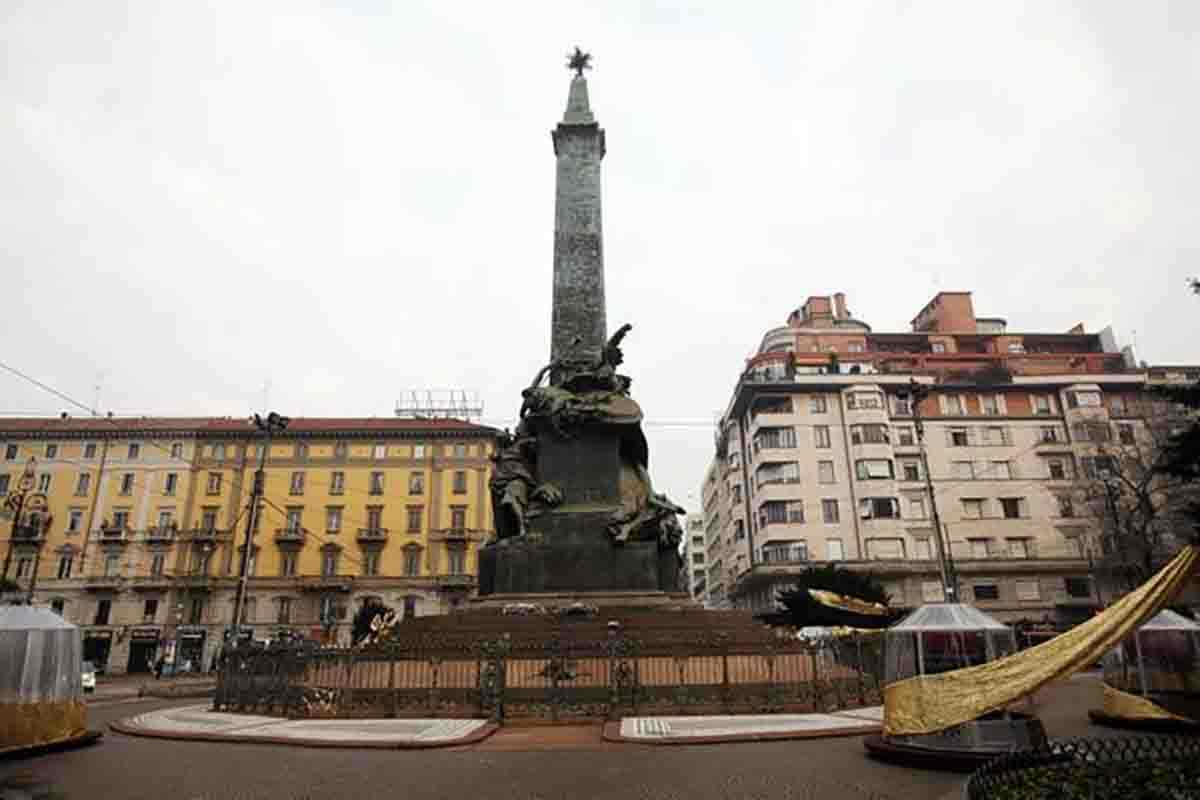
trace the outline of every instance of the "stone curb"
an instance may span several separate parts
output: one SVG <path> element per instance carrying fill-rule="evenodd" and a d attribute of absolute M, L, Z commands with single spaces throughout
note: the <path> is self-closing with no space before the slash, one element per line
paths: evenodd
<path fill-rule="evenodd" d="M 249 734 L 229 734 L 194 732 L 177 732 L 150 729 L 129 721 L 132 717 L 109 723 L 110 730 L 126 735 L 156 739 L 278 745 L 300 747 L 393 750 L 449 748 L 478 743 L 489 737 L 499 729 L 498 724 L 490 722 L 466 735 L 458 738 L 433 742 L 410 741 L 386 742 L 357 740 L 350 738 L 328 739 L 321 738 L 301 739 L 285 737 Z"/>
<path fill-rule="evenodd" d="M 621 734 L 621 721 L 617 720 L 604 723 L 602 735 L 604 741 L 629 744 L 670 746 L 811 739 L 859 736 L 879 733 L 883 729 L 880 723 L 870 723 L 857 726 L 789 731 L 701 736 L 635 737 L 627 737 Z"/>
<path fill-rule="evenodd" d="M 90 729 L 78 736 L 34 745 L 10 747 L 0 749 L 0 761 L 15 760 L 87 746 L 98 742 L 103 736 L 103 732 Z"/>

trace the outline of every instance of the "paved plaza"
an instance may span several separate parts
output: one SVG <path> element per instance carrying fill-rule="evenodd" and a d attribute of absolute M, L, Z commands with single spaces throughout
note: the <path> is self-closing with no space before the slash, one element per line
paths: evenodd
<path fill-rule="evenodd" d="M 102 798 L 206 800 L 221 798 L 343 798 L 401 796 L 409 800 L 468 797 L 525 800 L 584 798 L 658 800 L 721 798 L 856 799 L 878 800 L 959 797 L 962 775 L 915 770 L 866 759 L 861 736 L 729 744 L 703 744 L 669 747 L 604 741 L 601 725 L 576 726 L 509 726 L 480 742 L 456 748 L 425 750 L 371 750 L 317 749 L 289 746 L 160 740 L 108 732 L 101 743 L 89 748 L 0 765 L 0 776 L 19 776 L 57 788 L 69 798 Z M 1088 723 L 1085 710 L 1099 699 L 1099 685 L 1090 677 L 1060 683 L 1039 693 L 1038 708 L 1052 737 L 1121 735 Z M 102 704 L 89 712 L 92 727 L 160 709 L 194 707 L 195 701 L 146 700 Z"/>

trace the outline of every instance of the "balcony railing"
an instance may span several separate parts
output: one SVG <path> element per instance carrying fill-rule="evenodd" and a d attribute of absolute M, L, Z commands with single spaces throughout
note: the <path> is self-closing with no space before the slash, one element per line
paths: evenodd
<path fill-rule="evenodd" d="M 88 589 L 107 589 L 120 587 L 123 582 L 123 578 L 118 575 L 92 575 L 84 578 L 84 586 Z"/>
<path fill-rule="evenodd" d="M 42 544 L 46 539 L 45 529 L 40 525 L 17 525 L 12 532 L 12 539 L 15 544 Z"/>
<path fill-rule="evenodd" d="M 178 533 L 178 527 L 173 526 L 159 526 L 146 529 L 144 533 L 144 537 L 147 542 L 166 542 L 173 541 Z"/>
<path fill-rule="evenodd" d="M 297 577 L 295 581 L 303 591 L 319 591 L 334 590 L 346 592 L 351 591 L 354 579 L 354 575 L 336 574 L 308 576 Z"/>
<path fill-rule="evenodd" d="M 128 541 L 132 536 L 132 531 L 123 527 L 102 527 L 100 531 L 100 540 L 102 544 L 122 544 Z"/>
<path fill-rule="evenodd" d="M 305 537 L 305 529 L 297 527 L 276 528 L 275 535 L 275 542 L 283 544 L 297 544 L 302 543 Z"/>
<path fill-rule="evenodd" d="M 790 564 L 805 563 L 809 561 L 809 556 L 807 548 L 801 547 L 794 547 L 782 548 L 763 548 L 761 555 L 764 564 Z"/>
<path fill-rule="evenodd" d="M 215 541 L 224 538 L 228 532 L 219 528 L 203 526 L 190 529 L 184 532 L 189 539 L 197 541 Z"/>
<path fill-rule="evenodd" d="M 438 586 L 444 588 L 469 588 L 474 586 L 476 580 L 475 576 L 467 574 L 443 574 L 435 577 L 435 581 Z"/>
<path fill-rule="evenodd" d="M 357 534 L 358 541 L 363 542 L 382 542 L 386 541 L 388 537 L 389 529 L 383 528 L 359 528 Z"/>

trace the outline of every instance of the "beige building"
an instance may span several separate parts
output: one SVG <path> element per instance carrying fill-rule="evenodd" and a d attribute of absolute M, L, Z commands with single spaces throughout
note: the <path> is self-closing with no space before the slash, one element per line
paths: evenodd
<path fill-rule="evenodd" d="M 1089 557 L 1096 555 L 1095 526 L 1075 497 L 1079 481 L 1096 475 L 1104 442 L 1134 442 L 1145 434 L 1142 400 L 1149 375 L 1118 349 L 1110 332 L 1014 333 L 1002 319 L 975 317 L 970 293 L 942 292 L 920 311 L 907 333 L 877 333 L 848 312 L 844 295 L 811 298 L 784 325 L 768 332 L 740 378 L 716 432 L 716 452 L 702 486 L 709 602 L 767 612 L 793 573 L 815 563 L 838 562 L 879 575 L 899 607 L 943 600 L 932 515 L 934 501 L 959 579 L 961 599 L 1004 619 L 1076 621 L 1110 600 L 1112 589 L 1093 581 Z M 913 411 L 920 411 L 933 492 L 928 491 Z M 907 391 L 913 378 L 932 390 L 919 409 L 913 409 Z"/>

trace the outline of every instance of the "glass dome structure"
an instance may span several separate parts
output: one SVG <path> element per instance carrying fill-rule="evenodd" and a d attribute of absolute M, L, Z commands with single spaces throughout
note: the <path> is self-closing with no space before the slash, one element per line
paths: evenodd
<path fill-rule="evenodd" d="M 1162 610 L 1106 655 L 1103 662 L 1105 684 L 1122 692 L 1143 697 L 1170 713 L 1200 721 L 1200 624 L 1172 610 Z"/>
<path fill-rule="evenodd" d="M 885 683 L 892 683 L 919 675 L 930 675 L 985 663 L 1016 652 L 1015 632 L 980 610 L 969 605 L 954 603 L 934 603 L 921 606 L 886 631 Z"/>
<path fill-rule="evenodd" d="M 85 733 L 86 710 L 82 696 L 82 645 L 80 630 L 48 609 L 28 606 L 0 606 L 0 749 L 26 747 L 72 739 Z"/>

